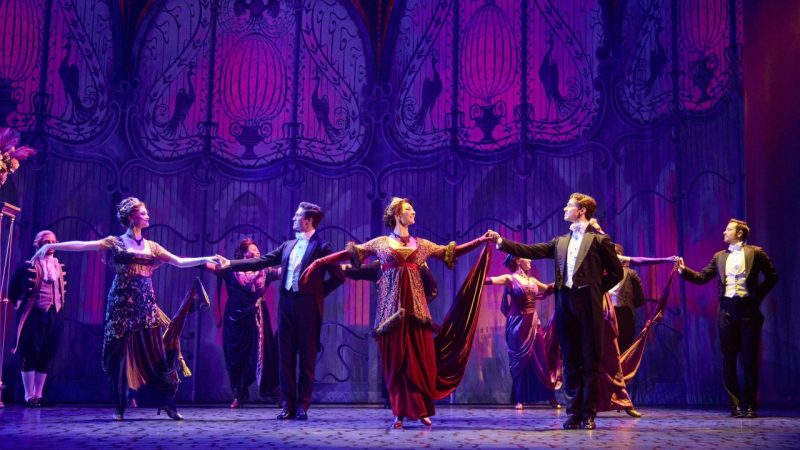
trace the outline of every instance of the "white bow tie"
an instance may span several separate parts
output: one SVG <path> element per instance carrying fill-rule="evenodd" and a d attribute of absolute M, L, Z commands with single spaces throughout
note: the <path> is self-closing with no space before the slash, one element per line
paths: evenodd
<path fill-rule="evenodd" d="M 570 228 L 571 232 L 583 232 L 580 222 L 576 222 L 572 224 L 571 223 Z"/>
<path fill-rule="evenodd" d="M 296 235 L 295 234 L 297 240 L 302 240 L 307 241 L 310 239 L 302 232 L 297 232 Z"/>
<path fill-rule="evenodd" d="M 740 251 L 741 251 L 743 247 L 741 243 L 739 244 L 730 244 L 728 248 L 729 252 Z"/>

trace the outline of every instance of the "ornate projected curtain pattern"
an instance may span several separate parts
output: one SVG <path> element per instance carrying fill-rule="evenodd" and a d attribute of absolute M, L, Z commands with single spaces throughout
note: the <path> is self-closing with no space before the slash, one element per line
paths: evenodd
<path fill-rule="evenodd" d="M 299 200 L 315 201 L 328 212 L 318 232 L 336 248 L 383 233 L 380 214 L 391 195 L 411 197 L 419 216 L 414 233 L 440 243 L 472 239 L 490 227 L 513 239 L 539 242 L 566 231 L 560 211 L 571 191 L 589 192 L 600 201 L 599 220 L 630 255 L 684 255 L 691 266 L 700 266 L 720 246 L 718 235 L 728 217 L 742 215 L 741 5 L 739 0 L 632 0 L 621 2 L 574 0 L 379 0 L 384 17 L 374 17 L 367 2 L 339 0 L 168 0 L 161 2 L 62 0 L 2 0 L 0 10 L 0 125 L 18 128 L 41 154 L 2 189 L 2 199 L 22 206 L 20 257 L 30 254 L 29 238 L 41 228 L 53 228 L 61 239 L 93 239 L 121 231 L 113 216 L 113 204 L 131 194 L 146 201 L 155 223 L 146 234 L 178 255 L 231 254 L 238 240 L 251 235 L 265 252 L 291 235 L 289 220 Z M 631 391 L 637 403 L 723 403 L 717 354 L 714 289 L 674 289 L 666 318 L 658 328 Z M 314 398 L 318 401 L 356 402 L 379 401 L 381 388 L 375 347 L 368 335 L 374 312 L 374 288 L 350 281 L 327 300 Z M 51 386 L 66 401 L 105 401 L 108 397 L 99 368 L 99 343 L 109 271 L 100 254 L 63 254 L 70 281 L 66 333 Z M 503 289 L 487 287 L 470 369 L 451 402 L 506 403 L 511 383 L 499 304 Z M 218 307 L 193 316 L 184 328 L 183 351 L 195 374 L 180 389 L 181 401 L 227 401 L 230 396 L 221 350 Z M 160 305 L 171 314 L 197 271 L 163 267 L 155 279 Z M 439 320 L 476 255 L 469 255 L 452 271 L 433 263 L 441 293 L 430 309 Z M 669 268 L 642 269 L 645 291 L 654 300 L 668 276 Z M 533 265 L 540 280 L 553 280 L 551 265 L 541 261 Z M 547 321 L 553 312 L 552 299 L 540 303 L 539 316 Z M 266 300 L 275 325 L 276 297 L 273 286 Z M 495 258 L 492 274 L 504 273 L 500 258 Z M 641 321 L 655 305 L 650 303 L 638 314 Z M 209 292 L 217 280 L 203 273 Z"/>

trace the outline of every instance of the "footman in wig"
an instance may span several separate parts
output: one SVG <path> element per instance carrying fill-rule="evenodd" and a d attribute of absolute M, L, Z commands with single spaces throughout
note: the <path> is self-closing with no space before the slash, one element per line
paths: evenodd
<path fill-rule="evenodd" d="M 20 317 L 17 334 L 17 346 L 12 350 L 21 360 L 21 373 L 25 394 L 26 406 L 42 406 L 43 389 L 53 359 L 60 341 L 61 313 L 65 302 L 66 284 L 62 265 L 54 255 L 54 250 L 50 250 L 41 258 L 32 258 L 15 271 L 9 289 L 9 298 L 20 312 Z M 49 230 L 44 230 L 36 234 L 33 245 L 36 250 L 45 245 L 57 242 L 55 234 Z"/>

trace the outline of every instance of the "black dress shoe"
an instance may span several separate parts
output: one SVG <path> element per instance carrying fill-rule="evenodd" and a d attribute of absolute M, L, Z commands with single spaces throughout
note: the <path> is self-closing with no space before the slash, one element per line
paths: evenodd
<path fill-rule="evenodd" d="M 592 430 L 596 429 L 596 425 L 594 417 L 589 417 L 584 419 L 581 423 L 581 428 L 584 429 L 588 430 Z"/>
<path fill-rule="evenodd" d="M 744 413 L 742 412 L 741 408 L 737 406 L 737 407 L 732 407 L 730 416 L 734 418 L 742 418 L 744 417 Z"/>
<path fill-rule="evenodd" d="M 308 416 L 306 410 L 302 408 L 299 408 L 295 416 L 295 419 L 304 421 L 308 420 Z"/>
<path fill-rule="evenodd" d="M 744 417 L 748 419 L 754 419 L 758 417 L 758 416 L 754 407 L 748 407 L 746 413 Z"/>
<path fill-rule="evenodd" d="M 158 408 L 157 415 L 160 415 L 161 409 L 165 412 L 167 416 L 174 420 L 183 421 L 184 417 L 178 412 L 174 404 L 171 402 Z"/>
<path fill-rule="evenodd" d="M 570 415 L 567 420 L 563 423 L 563 429 L 568 430 L 572 430 L 579 429 L 581 424 L 579 418 L 575 415 Z"/>
<path fill-rule="evenodd" d="M 289 408 L 283 408 L 281 412 L 276 416 L 277 420 L 290 420 L 294 419 L 295 415 L 291 412 Z"/>

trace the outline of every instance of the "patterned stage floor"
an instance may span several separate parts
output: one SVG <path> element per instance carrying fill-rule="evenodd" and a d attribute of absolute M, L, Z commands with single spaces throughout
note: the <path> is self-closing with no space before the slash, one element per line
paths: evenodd
<path fill-rule="evenodd" d="M 153 408 L 128 409 L 124 422 L 111 422 L 111 407 L 69 406 L 34 409 L 10 406 L 0 410 L 0 449 L 44 448 L 162 448 L 175 449 L 198 448 L 375 448 L 558 448 L 562 447 L 665 448 L 797 448 L 800 444 L 799 414 L 786 410 L 764 410 L 761 418 L 749 420 L 727 418 L 722 410 L 642 408 L 643 419 L 631 419 L 623 413 L 603 413 L 598 418 L 596 431 L 567 431 L 559 429 L 565 412 L 542 407 L 534 407 L 521 411 L 496 407 L 438 406 L 433 427 L 429 429 L 416 422 L 407 424 L 405 430 L 389 430 L 391 412 L 376 406 L 322 405 L 311 409 L 308 422 L 276 421 L 276 408 L 255 406 L 234 410 L 222 407 L 184 407 L 180 410 L 187 420 L 177 423 L 162 415 L 157 417 Z"/>

